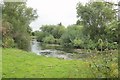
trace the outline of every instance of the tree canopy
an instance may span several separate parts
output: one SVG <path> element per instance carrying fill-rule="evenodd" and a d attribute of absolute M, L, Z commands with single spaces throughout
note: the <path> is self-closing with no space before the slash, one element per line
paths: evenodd
<path fill-rule="evenodd" d="M 107 34 L 105 30 L 106 28 L 111 27 L 108 25 L 112 23 L 111 22 L 115 21 L 117 22 L 116 18 L 117 20 L 116 11 L 114 10 L 114 6 L 115 5 L 104 2 L 90 2 L 92 3 L 88 3 L 85 5 L 80 4 L 82 3 L 78 3 L 76 8 L 77 10 L 77 16 L 79 19 L 79 20 L 83 22 L 84 26 L 84 34 L 86 35 L 90 35 L 90 37 L 92 40 L 96 40 L 96 41 L 100 38 L 104 39 L 104 41 Z M 115 27 L 117 27 L 116 25 Z"/>
<path fill-rule="evenodd" d="M 12 39 L 13 43 L 15 43 L 14 47 L 15 46 L 18 47 L 18 48 L 27 50 L 29 46 L 29 42 L 31 29 L 29 26 L 30 23 L 38 17 L 37 14 L 36 10 L 34 10 L 31 8 L 26 6 L 26 3 L 24 2 L 12 3 L 6 2 L 3 4 L 3 8 L 2 10 L 3 16 L 1 17 L 3 17 L 2 21 L 3 27 L 2 25 L 3 33 L 3 47 L 8 47 L 8 45 L 4 43 L 8 43 L 10 42 L 6 40 L 9 40 L 5 38 L 11 37 L 9 38 Z"/>

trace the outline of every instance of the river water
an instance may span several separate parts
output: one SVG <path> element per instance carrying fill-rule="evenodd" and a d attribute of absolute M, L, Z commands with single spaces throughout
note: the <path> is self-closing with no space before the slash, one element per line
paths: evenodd
<path fill-rule="evenodd" d="M 87 54 L 75 54 L 73 50 L 69 48 L 64 48 L 59 45 L 53 44 L 44 44 L 40 42 L 37 42 L 36 39 L 33 39 L 31 42 L 31 51 L 37 54 L 38 55 L 40 55 L 48 57 L 54 57 L 64 59 L 70 59 L 68 60 L 75 59 L 80 59 L 87 56 L 85 55 Z"/>

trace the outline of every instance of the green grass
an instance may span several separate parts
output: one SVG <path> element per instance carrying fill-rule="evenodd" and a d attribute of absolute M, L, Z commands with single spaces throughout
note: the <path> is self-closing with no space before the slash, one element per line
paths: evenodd
<path fill-rule="evenodd" d="M 3 50 L 2 61 L 3 62 L 2 65 L 3 69 L 2 69 L 3 71 L 2 76 L 5 78 L 91 78 L 96 77 L 93 74 L 94 69 L 92 70 L 89 66 L 89 62 L 87 62 L 83 60 L 66 60 L 54 58 L 50 58 L 49 56 L 49 58 L 42 56 L 35 55 L 34 53 L 24 51 L 17 49 L 3 49 L 2 52 Z"/>
<path fill-rule="evenodd" d="M 54 58 L 47 58 L 42 56 L 38 56 L 33 53 L 27 52 L 21 50 L 15 49 L 3 49 L 3 77 L 8 78 L 13 78 L 11 77 L 18 78 L 38 78 L 42 77 L 49 78 L 70 78 L 87 77 L 91 77 L 93 76 L 88 74 L 91 74 L 89 70 L 88 64 L 85 62 L 78 60 L 65 60 Z"/>

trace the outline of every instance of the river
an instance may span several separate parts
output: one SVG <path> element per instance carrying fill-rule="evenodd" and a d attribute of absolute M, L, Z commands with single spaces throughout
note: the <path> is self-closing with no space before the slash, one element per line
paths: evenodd
<path fill-rule="evenodd" d="M 55 44 L 45 44 L 41 42 L 37 42 L 36 39 L 33 39 L 31 42 L 31 51 L 37 54 L 38 55 L 40 55 L 48 57 L 54 57 L 64 59 L 70 60 L 73 59 L 81 59 L 89 55 L 87 54 L 89 53 L 79 53 L 74 51 L 73 49 L 69 48 L 63 48 L 62 46 Z"/>

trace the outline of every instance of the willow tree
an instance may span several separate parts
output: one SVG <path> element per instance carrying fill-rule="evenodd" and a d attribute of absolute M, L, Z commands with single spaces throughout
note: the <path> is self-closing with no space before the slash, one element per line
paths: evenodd
<path fill-rule="evenodd" d="M 9 33 L 13 36 L 11 36 L 13 39 L 16 45 L 16 47 L 20 48 L 21 49 L 27 50 L 29 46 L 30 37 L 29 32 L 30 34 L 30 29 L 29 24 L 38 17 L 36 11 L 29 7 L 27 7 L 25 2 L 23 2 L 11 3 L 7 2 L 3 4 L 3 8 L 2 11 L 3 15 L 3 19 L 7 22 L 9 22 L 12 26 L 12 31 Z M 4 27 L 3 25 L 2 27 Z"/>

